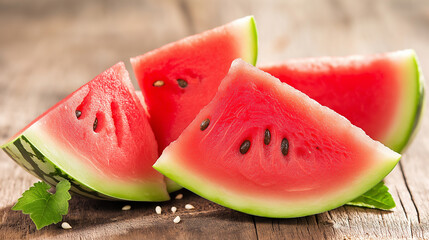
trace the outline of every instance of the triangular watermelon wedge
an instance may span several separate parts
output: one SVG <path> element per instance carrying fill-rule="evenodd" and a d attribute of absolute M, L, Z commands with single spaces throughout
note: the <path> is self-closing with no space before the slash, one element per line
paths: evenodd
<path fill-rule="evenodd" d="M 368 136 L 359 128 L 353 125 L 345 118 L 328 108 L 321 105 L 304 94 L 264 72 L 240 60 L 236 60 L 220 86 L 218 92 L 212 101 L 202 109 L 195 119 L 183 132 L 178 139 L 167 147 L 153 167 L 179 184 L 201 196 L 224 206 L 243 212 L 259 216 L 283 218 L 304 216 L 318 213 L 338 207 L 360 196 L 378 183 L 394 168 L 401 156 Z"/>
<path fill-rule="evenodd" d="M 260 69 L 273 75 L 282 81 L 303 92 L 321 104 L 330 108 L 348 119 L 355 125 L 361 128 L 372 138 L 381 142 L 396 152 L 402 152 L 409 143 L 420 120 L 423 107 L 424 91 L 424 83 L 417 59 L 416 53 L 412 50 L 403 50 L 389 53 L 370 55 L 358 55 L 343 57 L 324 57 L 304 59 L 292 59 L 276 64 L 261 66 Z"/>
<path fill-rule="evenodd" d="M 177 138 L 198 113 L 214 96 L 221 81 L 226 74 L 233 60 L 239 57 L 252 64 L 256 64 L 258 49 L 257 34 L 255 22 L 251 15 L 234 21 L 227 24 L 180 40 L 166 45 L 137 57 L 130 59 L 132 64 L 136 77 L 145 99 L 151 125 L 158 143 L 158 150 L 160 155 L 164 148 Z M 167 178 L 166 180 L 168 191 L 172 192 L 182 188 Z"/>
<path fill-rule="evenodd" d="M 71 191 L 84 196 L 100 199 L 116 199 L 142 201 L 164 201 L 169 199 L 163 176 L 151 167 L 158 157 L 156 140 L 149 124 L 146 113 L 135 92 L 122 61 L 102 73 L 48 110 L 19 132 L 1 147 L 11 158 L 33 175 L 54 186 L 63 179 L 67 179 L 72 185 Z"/>
<path fill-rule="evenodd" d="M 180 40 L 166 45 L 137 57 L 130 59 L 137 79 L 145 99 L 150 117 L 150 122 L 158 142 L 159 154 L 171 142 L 175 140 L 203 107 L 213 98 L 221 81 L 226 74 L 233 60 L 237 58 L 241 58 L 254 65 L 257 58 L 257 35 L 254 17 L 250 16 L 239 19 L 227 24 Z"/>

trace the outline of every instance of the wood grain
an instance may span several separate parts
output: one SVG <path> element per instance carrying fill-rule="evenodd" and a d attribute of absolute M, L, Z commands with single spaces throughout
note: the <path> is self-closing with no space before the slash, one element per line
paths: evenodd
<path fill-rule="evenodd" d="M 124 61 L 130 71 L 129 58 L 191 34 L 200 32 L 249 14 L 255 15 L 259 34 L 259 63 L 271 63 L 289 58 L 328 55 L 346 55 L 358 53 L 374 53 L 409 48 L 414 48 L 418 54 L 423 73 L 429 73 L 429 4 L 426 0 L 358 1 L 342 1 L 338 0 L 318 1 L 271 0 L 267 1 L 190 0 L 130 1 L 71 1 L 59 0 L 26 1 L 0 0 L 0 139 L 2 143 L 9 137 L 51 106 L 105 69 L 119 61 Z M 0 154 L 0 239 L 19 239 L 23 238 L 46 239 L 228 239 L 429 239 L 429 140 L 428 117 L 427 110 L 422 119 L 420 131 L 394 171 L 385 180 L 394 196 L 397 206 L 392 212 L 366 209 L 347 206 L 313 216 L 290 219 L 275 219 L 255 217 L 224 208 L 183 190 L 184 198 L 163 203 L 109 202 L 97 201 L 74 196 L 70 203 L 70 213 L 63 218 L 74 227 L 70 230 L 61 229 L 59 223 L 37 231 L 28 217 L 10 209 L 22 193 L 37 180 L 16 165 L 4 154 Z M 163 214 L 156 215 L 154 209 L 159 204 L 163 209 Z M 197 209 L 184 210 L 185 203 L 192 203 Z M 182 221 L 178 224 L 173 223 L 174 215 L 181 215 Z M 133 208 L 128 211 L 120 210 L 124 204 L 130 204 Z M 176 205 L 178 212 L 173 214 L 167 210 Z"/>

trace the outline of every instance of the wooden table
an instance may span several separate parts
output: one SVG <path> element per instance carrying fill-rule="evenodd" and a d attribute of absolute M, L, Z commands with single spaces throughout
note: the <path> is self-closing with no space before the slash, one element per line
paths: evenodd
<path fill-rule="evenodd" d="M 104 70 L 120 60 L 125 61 L 130 71 L 129 58 L 186 36 L 217 26 L 246 15 L 255 15 L 259 32 L 260 51 L 259 64 L 280 61 L 288 58 L 390 51 L 413 47 L 419 55 L 423 72 L 429 75 L 429 2 L 424 0 L 362 1 L 312 1 L 282 0 L 258 1 L 242 0 L 238 1 L 222 0 L 97 1 L 69 1 L 61 0 L 25 1 L 1 0 L 0 5 L 0 139 L 2 143 L 38 115 Z M 391 212 L 351 207 L 343 207 L 313 216 L 290 219 L 275 219 L 255 217 L 227 209 L 205 200 L 185 190 L 181 191 L 185 198 L 159 204 L 164 210 L 163 215 L 155 215 L 155 203 L 131 203 L 131 211 L 121 211 L 122 206 L 130 203 L 97 201 L 74 196 L 70 202 L 70 212 L 64 218 L 74 229 L 64 230 L 56 224 L 37 231 L 28 216 L 10 209 L 24 191 L 37 180 L 19 167 L 4 154 L 0 153 L 0 239 L 39 238 L 80 239 L 128 239 L 132 238 L 167 239 L 332 239 L 393 239 L 406 238 L 429 239 L 429 118 L 426 110 L 420 131 L 398 166 L 385 180 L 398 206 Z M 180 224 L 173 224 L 174 215 L 167 210 L 176 205 L 182 220 Z M 183 208 L 186 203 L 192 203 L 197 209 L 187 211 Z"/>

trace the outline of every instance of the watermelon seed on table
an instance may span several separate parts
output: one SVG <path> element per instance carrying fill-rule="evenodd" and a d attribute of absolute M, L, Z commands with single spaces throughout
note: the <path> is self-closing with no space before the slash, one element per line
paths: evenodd
<path fill-rule="evenodd" d="M 210 122 L 210 120 L 209 119 L 205 119 L 201 124 L 200 126 L 200 130 L 203 131 L 209 126 Z"/>
<path fill-rule="evenodd" d="M 286 156 L 288 154 L 289 148 L 289 143 L 287 139 L 285 138 L 284 137 L 281 143 L 281 151 L 284 156 Z"/>
<path fill-rule="evenodd" d="M 181 79 L 177 79 L 178 85 L 182 88 L 186 88 L 188 84 L 185 80 Z"/>
<path fill-rule="evenodd" d="M 124 205 L 122 208 L 123 211 L 126 211 L 131 210 L 131 205 Z"/>
<path fill-rule="evenodd" d="M 267 129 L 266 128 L 264 135 L 264 143 L 265 145 L 269 145 L 269 144 L 271 140 L 271 134 L 269 130 Z"/>
<path fill-rule="evenodd" d="M 190 210 L 196 208 L 194 206 L 190 204 L 186 204 L 185 207 L 185 209 Z"/>
<path fill-rule="evenodd" d="M 252 143 L 248 140 L 245 140 L 240 147 L 240 153 L 242 154 L 246 154 L 250 148 L 251 144 Z"/>
<path fill-rule="evenodd" d="M 155 210 L 156 214 L 160 215 L 162 212 L 162 208 L 160 206 L 156 206 Z"/>
<path fill-rule="evenodd" d="M 180 216 L 176 216 L 173 221 L 175 224 L 179 223 L 181 220 Z"/>
<path fill-rule="evenodd" d="M 63 222 L 61 225 L 62 228 L 66 230 L 71 229 L 72 229 L 71 225 L 67 222 Z"/>
<path fill-rule="evenodd" d="M 81 116 L 82 112 L 78 110 L 75 111 L 76 117 L 77 118 L 79 118 Z"/>
<path fill-rule="evenodd" d="M 158 80 L 154 82 L 153 85 L 155 87 L 160 87 L 164 85 L 165 84 L 164 81 L 160 80 Z"/>

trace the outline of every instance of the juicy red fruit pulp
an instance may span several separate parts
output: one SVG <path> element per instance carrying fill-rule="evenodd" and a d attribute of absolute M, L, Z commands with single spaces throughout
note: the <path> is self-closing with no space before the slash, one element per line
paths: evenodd
<path fill-rule="evenodd" d="M 315 190 L 325 193 L 338 187 L 344 182 L 338 182 L 337 178 L 342 179 L 347 182 L 358 172 L 366 168 L 365 157 L 351 153 L 356 151 L 346 140 L 340 143 L 328 129 L 320 128 L 320 123 L 310 116 L 312 114 L 279 102 L 275 92 L 269 89 L 270 86 L 252 87 L 242 85 L 229 91 L 228 101 L 219 103 L 209 110 L 211 114 L 203 117 L 200 122 L 210 118 L 210 124 L 205 130 L 201 131 L 197 139 L 182 139 L 181 144 L 188 146 L 197 146 L 198 151 L 192 153 L 196 157 L 184 158 L 184 164 L 199 171 L 204 168 L 204 175 L 233 188 L 238 191 L 245 189 L 253 189 L 255 194 L 269 194 L 273 197 L 279 197 L 287 194 L 297 198 L 315 194 Z M 191 161 L 199 158 L 204 155 L 204 160 L 196 164 Z M 363 159 L 358 165 L 352 164 L 358 157 Z M 247 141 L 251 144 L 245 151 L 242 147 Z M 270 136 L 270 140 L 266 142 L 266 133 L 268 129 Z M 229 105 L 232 101 L 244 105 Z M 336 179 L 322 177 L 336 175 Z M 202 152 L 205 148 L 211 150 Z"/>
<path fill-rule="evenodd" d="M 40 123 L 48 133 L 65 141 L 57 141 L 69 149 L 72 145 L 72 150 L 82 156 L 82 160 L 104 174 L 116 178 L 124 180 L 129 179 L 139 179 L 159 175 L 151 169 L 151 164 L 155 162 L 157 157 L 157 145 L 149 124 L 144 110 L 132 87 L 130 82 L 126 81 L 128 75 L 123 64 L 117 64 L 82 87 L 73 94 L 58 104 L 55 114 L 57 118 L 41 118 Z"/>
<path fill-rule="evenodd" d="M 145 97 L 150 115 L 150 122 L 158 142 L 159 154 L 171 142 L 175 140 L 203 107 L 213 98 L 222 79 L 226 74 L 232 61 L 242 54 L 239 40 L 225 29 L 210 33 L 210 37 L 204 37 L 204 33 L 198 39 L 188 42 L 182 40 L 178 45 L 168 45 L 131 60 L 139 84 Z"/>
<path fill-rule="evenodd" d="M 351 57 L 341 58 L 327 58 L 300 60 L 291 60 L 279 65 L 261 67 L 261 69 L 269 73 L 295 88 L 305 93 L 310 97 L 321 104 L 330 108 L 347 118 L 353 124 L 360 127 L 370 136 L 374 139 L 381 141 L 386 138 L 386 131 L 391 125 L 397 110 L 396 106 L 399 104 L 400 82 L 398 78 L 403 76 L 398 73 L 398 65 L 391 59 L 382 55 L 376 55 L 367 57 L 358 60 Z"/>

